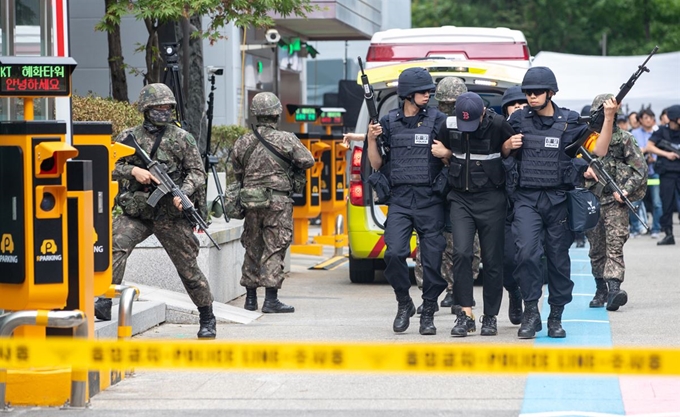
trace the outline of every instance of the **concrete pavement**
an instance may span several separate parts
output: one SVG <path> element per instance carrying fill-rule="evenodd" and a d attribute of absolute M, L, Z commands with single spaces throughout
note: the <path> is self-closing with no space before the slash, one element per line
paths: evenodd
<path fill-rule="evenodd" d="M 192 414 L 211 415 L 226 412 L 233 416 L 343 416 L 351 414 L 366 416 L 456 415 L 477 416 L 517 416 L 525 406 L 528 375 L 329 373 L 148 371 L 138 369 L 136 375 L 113 386 L 92 398 L 90 410 L 70 410 L 69 415 L 117 416 L 122 413 L 132 416 L 160 415 L 167 416 Z M 405 334 L 394 334 L 390 327 L 397 308 L 393 293 L 383 279 L 368 285 L 350 284 L 346 264 L 332 271 L 307 270 L 323 258 L 293 255 L 291 262 L 291 273 L 279 294 L 282 301 L 296 306 L 295 314 L 265 315 L 248 324 L 218 324 L 218 338 L 226 340 L 309 341 L 361 341 L 463 344 L 468 343 L 505 343 L 533 345 L 537 340 L 522 341 L 516 338 L 517 327 L 507 320 L 507 299 L 503 304 L 499 321 L 499 336 L 482 338 L 478 333 L 466 338 L 452 338 L 449 332 L 455 320 L 448 309 L 441 309 L 434 318 L 439 334 L 428 337 L 418 335 L 418 315 Z M 677 318 L 680 290 L 677 279 L 680 265 L 680 246 L 657 247 L 654 239 L 644 236 L 629 240 L 625 248 L 627 272 L 623 287 L 629 294 L 629 303 L 619 311 L 606 313 L 613 346 L 680 346 L 680 322 Z M 643 412 L 648 416 L 680 416 L 676 387 L 680 390 L 680 378 L 619 377 L 620 390 L 623 394 L 622 407 L 629 416 Z M 152 328 L 136 339 L 194 339 L 197 325 L 166 325 Z M 65 413 L 55 410 L 17 409 L 11 414 L 25 416 Z M 549 385 L 541 388 L 549 404 L 570 393 L 551 391 Z M 581 333 L 581 325 L 575 321 L 564 323 L 569 336 Z M 573 259 L 588 257 L 586 249 L 571 249 Z M 523 415 L 593 415 L 573 409 L 571 414 L 528 413 Z M 475 299 L 482 303 L 481 287 L 475 287 Z M 242 308 L 243 297 L 228 304 Z M 566 308 L 573 311 L 580 308 L 576 300 Z M 413 286 L 411 294 L 416 299 L 419 291 Z M 590 399 L 584 398 L 583 403 L 598 399 L 596 394 Z M 481 306 L 474 310 L 476 316 L 481 315 Z M 261 306 L 264 296 L 263 290 L 259 300 Z"/>

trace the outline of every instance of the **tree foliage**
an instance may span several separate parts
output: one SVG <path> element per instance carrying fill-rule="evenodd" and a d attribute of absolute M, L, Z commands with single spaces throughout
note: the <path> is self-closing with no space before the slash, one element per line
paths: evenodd
<path fill-rule="evenodd" d="M 602 55 L 602 33 L 606 33 L 607 55 L 644 55 L 649 53 L 654 45 L 659 45 L 660 53 L 680 50 L 680 27 L 677 23 L 680 12 L 680 0 L 463 0 L 412 0 L 412 22 L 415 27 L 435 27 L 444 25 L 488 27 L 508 27 L 523 31 L 533 54 L 543 51 L 549 51 L 587 55 Z"/>

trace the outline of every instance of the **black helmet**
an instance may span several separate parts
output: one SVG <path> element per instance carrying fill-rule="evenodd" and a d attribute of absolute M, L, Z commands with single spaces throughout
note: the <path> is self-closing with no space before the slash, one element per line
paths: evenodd
<path fill-rule="evenodd" d="M 532 67 L 526 71 L 521 87 L 521 91 L 532 90 L 549 90 L 554 92 L 558 92 L 557 82 L 554 73 L 548 67 Z"/>
<path fill-rule="evenodd" d="M 581 109 L 580 116 L 590 116 L 591 108 L 593 106 L 589 105 L 586 105 Z"/>
<path fill-rule="evenodd" d="M 413 68 L 406 68 L 399 76 L 397 90 L 398 96 L 401 98 L 405 98 L 414 93 L 417 92 L 429 90 L 434 90 L 436 87 L 430 74 L 426 69 L 418 67 Z"/>
<path fill-rule="evenodd" d="M 505 92 L 502 97 L 501 104 L 501 109 L 505 114 L 505 108 L 508 104 L 519 101 L 525 103 L 527 102 L 526 95 L 524 94 L 519 86 L 515 86 L 508 88 Z"/>

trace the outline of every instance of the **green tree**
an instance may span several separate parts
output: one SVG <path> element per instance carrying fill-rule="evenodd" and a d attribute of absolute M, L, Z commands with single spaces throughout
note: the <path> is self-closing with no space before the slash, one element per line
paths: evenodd
<path fill-rule="evenodd" d="M 444 25 L 490 27 L 503 26 L 523 31 L 533 54 L 543 51 L 550 51 L 588 55 L 602 55 L 602 35 L 606 33 L 607 55 L 640 55 L 649 53 L 654 45 L 659 45 L 661 53 L 680 50 L 680 27 L 677 23 L 680 13 L 680 0 L 522 0 L 460 0 L 456 1 L 438 0 L 412 0 L 412 23 L 419 28 Z"/>

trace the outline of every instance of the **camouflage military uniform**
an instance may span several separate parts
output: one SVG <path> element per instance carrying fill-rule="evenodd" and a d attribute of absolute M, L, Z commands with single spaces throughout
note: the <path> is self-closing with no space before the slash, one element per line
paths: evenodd
<path fill-rule="evenodd" d="M 123 280 L 127 259 L 137 244 L 154 234 L 162 245 L 175 266 L 187 292 L 197 307 L 210 306 L 213 300 L 208 281 L 198 266 L 196 260 L 199 250 L 199 244 L 191 225 L 173 203 L 173 196 L 169 194 L 162 197 L 154 208 L 145 202 L 153 188 L 148 185 L 140 184 L 131 173 L 134 167 L 146 168 L 140 157 L 134 155 L 119 159 L 112 174 L 113 179 L 121 182 L 122 187 L 116 201 L 123 209 L 123 214 L 113 220 L 113 284 L 120 284 Z M 206 175 L 201 157 L 195 141 L 191 134 L 171 123 L 159 127 L 145 120 L 145 124 L 124 131 L 115 139 L 120 143 L 129 133 L 133 134 L 140 147 L 155 160 L 165 165 L 169 176 L 194 203 L 198 208 L 200 202 L 205 199 L 205 185 Z M 154 106 L 175 103 L 171 90 L 152 84 L 143 89 L 139 103 L 140 111 L 145 112 L 149 106 L 144 107 L 144 102 L 151 101 Z M 163 135 L 157 150 L 152 157 L 150 153 L 158 135 Z M 170 93 L 169 98 L 163 95 Z"/>
<path fill-rule="evenodd" d="M 601 184 L 590 181 L 586 184 L 599 198 L 601 206 L 600 219 L 596 227 L 586 233 L 590 246 L 589 256 L 591 260 L 592 274 L 596 278 L 624 280 L 625 267 L 623 253 L 623 247 L 629 236 L 629 217 L 627 205 L 617 202 L 609 189 L 604 190 Z M 635 139 L 631 133 L 615 128 L 607 154 L 601 159 L 605 169 L 623 191 L 627 192 L 630 201 L 636 201 L 644 197 L 644 191 L 647 180 L 647 164 Z M 593 104 L 592 108 L 596 109 L 604 99 L 614 96 L 608 95 L 600 95 L 601 101 Z"/>
<path fill-rule="evenodd" d="M 292 185 L 288 174 L 274 158 L 271 152 L 261 144 L 252 131 L 239 138 L 233 148 L 233 165 L 236 178 L 242 182 L 244 188 L 258 188 L 272 190 L 269 208 L 246 209 L 243 232 L 241 242 L 246 251 L 242 271 L 241 285 L 247 288 L 263 287 L 280 289 L 285 276 L 284 271 L 284 259 L 286 251 L 292 241 L 293 226 L 292 213 L 293 209 L 292 200 L 289 196 L 292 192 Z M 294 134 L 276 129 L 276 123 L 258 123 L 257 130 L 266 141 L 284 156 L 290 159 L 298 168 L 307 169 L 313 166 L 314 159 L 311 153 Z"/>
<path fill-rule="evenodd" d="M 442 277 L 448 282 L 447 292 L 451 292 L 453 288 L 453 241 L 451 233 L 445 230 L 444 235 L 447 241 L 447 245 L 442 257 L 442 264 L 441 271 Z M 478 278 L 481 259 L 478 234 L 475 234 L 475 238 L 473 244 L 473 261 L 472 266 L 474 279 Z M 418 288 L 422 289 L 423 277 L 422 264 L 420 260 L 420 255 L 419 251 L 416 251 L 415 268 L 415 277 Z M 419 239 L 417 234 L 416 239 L 417 245 L 419 245 Z"/>

